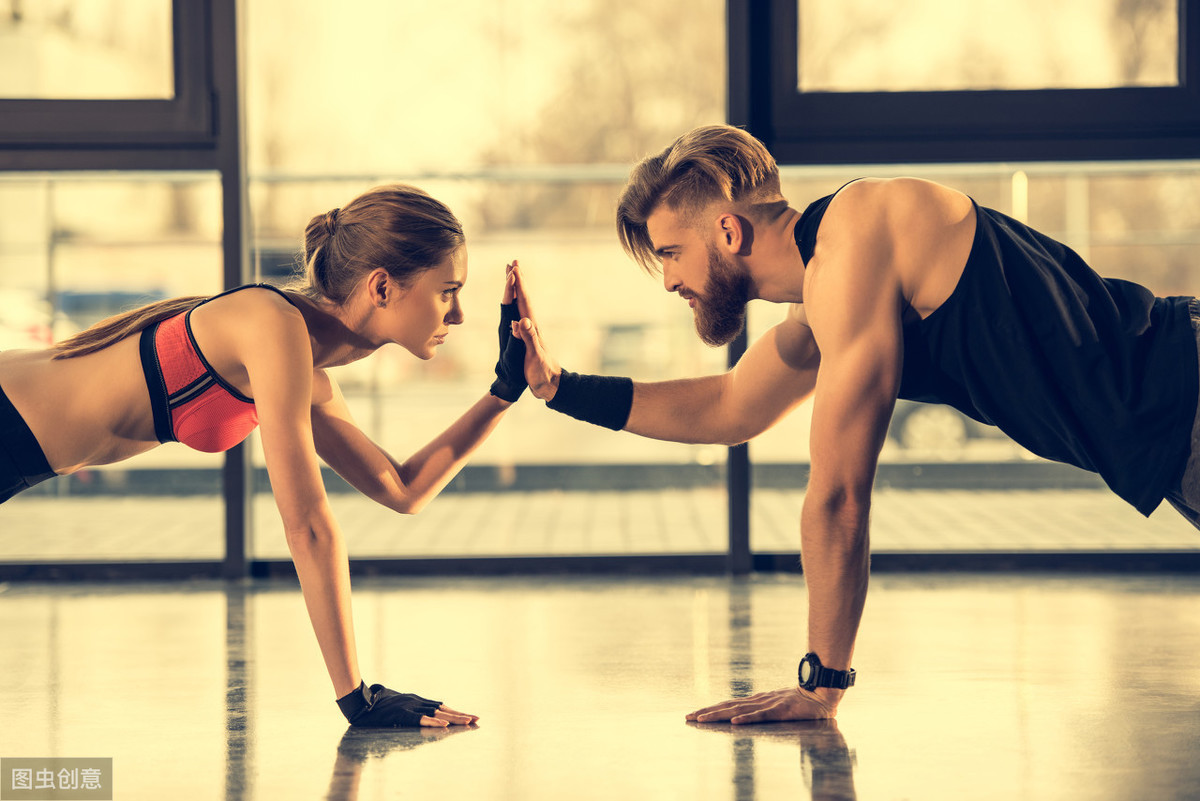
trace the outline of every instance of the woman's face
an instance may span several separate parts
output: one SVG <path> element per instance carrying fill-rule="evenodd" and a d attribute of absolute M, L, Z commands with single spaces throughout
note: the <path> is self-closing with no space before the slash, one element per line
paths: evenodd
<path fill-rule="evenodd" d="M 467 277 L 467 254 L 464 246 L 457 249 L 436 266 L 421 273 L 410 286 L 398 290 L 398 300 L 387 307 L 391 339 L 421 359 L 428 360 L 435 355 L 437 347 L 444 343 L 451 326 L 460 324 L 465 320 L 460 301 L 460 293 Z"/>

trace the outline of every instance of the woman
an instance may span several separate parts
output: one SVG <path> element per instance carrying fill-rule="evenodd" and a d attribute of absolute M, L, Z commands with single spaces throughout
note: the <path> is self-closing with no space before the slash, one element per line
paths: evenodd
<path fill-rule="evenodd" d="M 359 673 L 351 614 L 348 562 L 342 535 L 332 515 L 320 475 L 318 457 L 368 497 L 401 513 L 416 513 L 445 486 L 523 392 L 524 345 L 512 337 L 508 321 L 515 319 L 513 264 L 508 266 L 500 330 L 501 355 L 492 389 L 440 435 L 406 461 L 397 461 L 368 439 L 353 422 L 342 394 L 327 368 L 359 360 L 387 343 L 397 343 L 421 359 L 431 359 L 463 315 L 459 297 L 468 274 L 462 226 L 446 206 L 416 188 L 396 184 L 371 190 L 344 207 L 313 218 L 304 234 L 305 277 L 285 292 L 262 284 L 243 287 L 210 298 L 192 297 L 167 300 L 105 320 L 48 350 L 0 352 L 0 502 L 40 481 L 90 466 L 118 462 L 173 440 L 205 452 L 227 451 L 259 426 L 266 464 L 309 615 L 342 712 L 356 726 L 442 726 L 473 723 L 477 718 L 423 698 L 364 683 Z"/>

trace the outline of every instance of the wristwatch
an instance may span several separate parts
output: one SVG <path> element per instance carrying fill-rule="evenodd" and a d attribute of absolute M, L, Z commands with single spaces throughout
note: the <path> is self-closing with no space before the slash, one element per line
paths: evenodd
<path fill-rule="evenodd" d="M 856 673 L 853 669 L 842 671 L 824 667 L 815 653 L 810 652 L 803 657 L 799 664 L 798 671 L 798 678 L 800 687 L 807 690 L 812 690 L 819 687 L 826 687 L 840 689 L 847 689 L 855 684 Z"/>

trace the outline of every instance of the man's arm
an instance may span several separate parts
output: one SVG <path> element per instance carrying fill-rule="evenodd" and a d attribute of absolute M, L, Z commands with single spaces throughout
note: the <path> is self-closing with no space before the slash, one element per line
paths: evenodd
<path fill-rule="evenodd" d="M 721 375 L 659 382 L 634 382 L 633 404 L 624 431 L 666 441 L 733 445 L 748 441 L 773 426 L 813 393 L 821 357 L 799 306 L 793 306 L 784 321 L 773 327 L 751 345 L 733 369 Z"/>
<path fill-rule="evenodd" d="M 747 441 L 773 426 L 813 393 L 821 357 L 801 307 L 792 306 L 784 320 L 754 342 L 732 370 L 722 374 L 657 382 L 634 382 L 632 407 L 622 430 L 649 438 L 683 443 L 736 444 Z M 548 402 L 555 398 L 562 370 L 545 347 L 522 281 L 518 276 L 517 297 L 523 319 L 514 328 L 526 344 L 526 376 L 532 394 Z"/>
<path fill-rule="evenodd" d="M 873 214 L 869 202 L 860 204 L 844 231 L 836 224 L 822 229 L 824 259 L 811 261 L 805 287 L 806 311 L 822 359 L 816 385 L 810 443 L 811 467 L 801 520 L 803 566 L 808 595 L 808 650 L 816 654 L 824 666 L 839 670 L 849 670 L 868 585 L 869 561 L 868 517 L 875 472 L 899 386 L 902 366 L 902 291 L 892 263 L 883 211 Z M 688 716 L 690 720 L 742 723 L 835 716 L 844 690 L 821 687 L 809 693 L 796 685 L 704 708 Z"/>
<path fill-rule="evenodd" d="M 812 321 L 825 356 L 817 384 L 810 440 L 811 471 L 801 518 L 801 547 L 808 597 L 808 650 L 817 654 L 823 665 L 839 670 L 849 670 L 867 589 L 869 566 L 868 518 L 875 472 L 899 386 L 902 359 L 899 290 L 870 295 L 848 275 L 849 269 L 823 289 L 826 297 L 855 298 L 858 303 L 826 303 Z M 817 692 L 836 703 L 845 691 L 820 688 Z"/>

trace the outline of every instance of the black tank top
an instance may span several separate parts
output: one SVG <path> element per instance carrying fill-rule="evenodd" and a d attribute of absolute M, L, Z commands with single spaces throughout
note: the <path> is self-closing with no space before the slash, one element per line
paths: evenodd
<path fill-rule="evenodd" d="M 952 295 L 927 318 L 903 325 L 904 361 L 899 398 L 948 404 L 980 422 L 994 425 L 1035 454 L 1099 473 L 1113 491 L 1148 516 L 1181 476 L 1190 448 L 1190 433 L 1197 406 L 1198 382 L 1196 339 L 1189 316 L 1189 297 L 1158 298 L 1137 283 L 1100 277 L 1070 248 L 998 212 L 976 205 L 977 227 L 966 267 Z M 796 225 L 795 238 L 805 264 L 812 257 L 817 228 L 832 195 L 810 204 Z"/>

